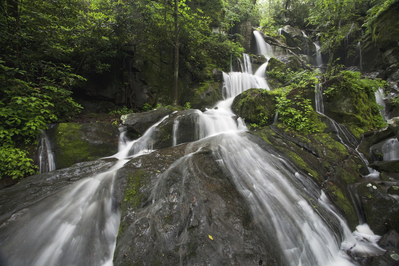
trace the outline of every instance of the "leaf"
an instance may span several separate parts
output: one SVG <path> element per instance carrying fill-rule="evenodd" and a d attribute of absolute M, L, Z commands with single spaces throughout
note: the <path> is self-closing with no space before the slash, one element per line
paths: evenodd
<path fill-rule="evenodd" d="M 213 237 L 210 235 L 208 235 L 210 240 L 213 240 Z"/>

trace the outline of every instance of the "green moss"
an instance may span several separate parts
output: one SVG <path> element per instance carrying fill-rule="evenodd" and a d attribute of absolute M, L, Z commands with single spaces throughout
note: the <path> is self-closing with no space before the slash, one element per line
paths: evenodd
<path fill-rule="evenodd" d="M 347 219 L 349 225 L 350 225 L 351 229 L 354 229 L 358 223 L 358 219 L 357 216 L 356 211 L 351 203 L 341 190 L 337 186 L 329 184 L 328 188 L 328 192 L 330 192 L 331 197 L 334 202 L 339 209 L 344 212 L 345 216 Z"/>
<path fill-rule="evenodd" d="M 90 156 L 89 147 L 89 143 L 82 139 L 81 125 L 74 123 L 60 123 L 57 129 L 55 138 L 59 151 L 57 154 L 57 168 L 63 168 L 68 167 L 79 161 L 83 161 Z"/>
<path fill-rule="evenodd" d="M 312 170 L 306 162 L 297 154 L 295 152 L 289 151 L 290 152 L 286 153 L 287 155 L 294 164 L 299 168 L 304 171 L 309 175 L 312 177 L 319 183 L 323 181 L 324 181 L 316 171 Z"/>
<path fill-rule="evenodd" d="M 142 195 L 140 192 L 140 188 L 143 184 L 143 180 L 145 176 L 145 172 L 141 170 L 139 172 L 133 175 L 129 174 L 127 178 L 127 185 L 125 193 L 124 202 L 136 208 L 140 207 L 141 199 L 142 199 Z"/>
<path fill-rule="evenodd" d="M 320 155 L 323 154 L 331 161 L 335 162 L 340 161 L 344 158 L 348 157 L 350 155 L 349 154 L 345 146 L 341 143 L 333 139 L 331 135 L 327 133 L 318 133 L 313 136 L 313 137 L 316 142 L 316 147 Z"/>
<path fill-rule="evenodd" d="M 362 135 L 366 132 L 366 130 L 361 128 L 357 126 L 352 124 L 347 124 L 349 125 L 345 125 L 350 131 L 357 139 L 361 139 Z"/>

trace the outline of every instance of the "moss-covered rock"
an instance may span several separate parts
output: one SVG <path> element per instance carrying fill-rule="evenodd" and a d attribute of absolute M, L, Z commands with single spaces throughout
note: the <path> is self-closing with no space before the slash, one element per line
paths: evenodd
<path fill-rule="evenodd" d="M 267 125 L 273 122 L 273 118 L 276 112 L 276 102 L 275 98 L 277 94 L 274 92 L 262 89 L 251 89 L 246 91 L 235 97 L 232 105 L 232 109 L 235 114 L 242 118 L 248 123 L 254 123 L 261 126 Z"/>
<path fill-rule="evenodd" d="M 380 185 L 374 182 L 367 183 L 360 184 L 357 189 L 360 197 L 367 223 L 375 234 L 382 235 L 393 229 L 397 231 L 399 230 L 399 202 L 393 198 L 388 195 Z"/>
<path fill-rule="evenodd" d="M 288 68 L 285 63 L 284 63 L 276 58 L 272 57 L 269 61 L 266 69 L 267 75 L 267 80 L 268 84 L 271 89 L 275 89 L 281 87 L 285 82 L 285 74 Z"/>
<path fill-rule="evenodd" d="M 89 161 L 112 155 L 117 152 L 118 142 L 118 130 L 116 126 L 106 123 L 89 123 L 85 124 L 71 123 L 60 123 L 50 131 L 50 139 L 54 141 L 53 149 L 56 167 L 58 169 L 68 167 L 79 162 Z"/>
<path fill-rule="evenodd" d="M 381 171 L 389 173 L 399 173 L 399 160 L 395 160 L 397 161 L 379 161 L 375 162 L 372 164 L 370 166 L 378 171 L 382 172 Z"/>

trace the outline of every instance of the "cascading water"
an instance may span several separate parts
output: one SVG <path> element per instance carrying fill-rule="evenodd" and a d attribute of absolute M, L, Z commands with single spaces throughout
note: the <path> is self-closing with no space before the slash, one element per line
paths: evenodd
<path fill-rule="evenodd" d="M 45 131 L 42 130 L 40 134 L 40 145 L 38 149 L 39 159 L 39 169 L 40 173 L 43 173 L 52 171 L 56 169 L 56 166 L 54 160 L 54 155 L 52 151 L 51 143 Z"/>
<path fill-rule="evenodd" d="M 319 68 L 320 67 L 323 65 L 322 58 L 320 51 L 320 45 L 316 42 L 314 43 L 316 50 L 316 64 Z"/>
<path fill-rule="evenodd" d="M 391 138 L 387 140 L 384 143 L 382 147 L 383 159 L 384 161 L 388 161 L 399 160 L 399 143 L 397 138 Z"/>
<path fill-rule="evenodd" d="M 217 103 L 215 107 L 204 112 L 197 111 L 199 130 L 197 146 L 206 146 L 212 149 L 214 158 L 220 167 L 230 174 L 230 180 L 246 201 L 256 220 L 262 227 L 264 232 L 280 252 L 285 265 L 297 266 L 302 265 L 356 265 L 346 254 L 346 250 L 367 254 L 378 254 L 382 252 L 375 244 L 379 237 L 375 237 L 369 242 L 362 242 L 360 237 L 351 234 L 346 224 L 310 177 L 300 173 L 295 167 L 270 148 L 261 148 L 247 137 L 245 123 L 231 111 L 231 105 L 235 96 L 251 88 L 269 89 L 263 73 L 252 74 L 233 72 L 228 74 L 224 73 L 224 100 Z M 152 126 L 140 139 L 133 141 L 126 141 L 121 133 L 120 150 L 114 157 L 119 160 L 109 171 L 84 179 L 36 204 L 32 210 L 19 214 L 25 217 L 22 222 L 11 225 L 5 233 L 0 234 L 1 251 L 7 261 L 11 265 L 111 265 L 120 221 L 120 212 L 116 202 L 112 195 L 116 172 L 131 158 L 153 150 L 153 131 L 166 117 Z M 156 200 L 156 188 L 163 184 L 159 181 L 153 190 L 153 205 Z M 176 121 L 174 133 L 180 127 Z M 172 144 L 176 145 L 179 141 L 176 137 Z M 191 156 L 190 152 L 182 161 Z"/>
<path fill-rule="evenodd" d="M 265 42 L 260 32 L 259 31 L 255 31 L 253 32 L 256 40 L 258 54 L 263 55 L 267 58 L 270 58 L 272 55 L 273 57 L 273 49 L 270 45 Z"/>
<path fill-rule="evenodd" d="M 119 160 L 112 168 L 105 172 L 79 181 L 73 185 L 39 202 L 30 209 L 19 214 L 23 217 L 19 222 L 7 227 L 6 232 L 1 232 L 0 237 L 2 259 L 6 261 L 6 265 L 33 265 L 37 266 L 50 265 L 112 265 L 113 254 L 120 221 L 120 212 L 117 202 L 113 196 L 114 182 L 117 170 L 121 168 L 130 158 L 152 151 L 152 134 L 156 126 L 160 124 L 163 119 L 148 130 L 140 139 L 133 141 L 126 141 L 122 133 L 119 145 L 120 151 L 112 157 Z"/>

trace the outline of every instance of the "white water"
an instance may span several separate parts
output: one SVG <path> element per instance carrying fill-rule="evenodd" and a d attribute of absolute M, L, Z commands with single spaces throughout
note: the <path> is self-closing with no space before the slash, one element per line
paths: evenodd
<path fill-rule="evenodd" d="M 380 111 L 381 114 L 385 120 L 388 120 L 388 118 L 385 110 L 386 106 L 384 99 L 384 90 L 381 88 L 380 88 L 376 91 L 375 92 L 376 103 L 380 105 L 382 109 Z"/>
<path fill-rule="evenodd" d="M 391 138 L 387 140 L 386 140 L 382 147 L 383 156 L 383 160 L 386 161 L 399 160 L 399 143 L 397 138 Z"/>
<path fill-rule="evenodd" d="M 293 166 L 271 150 L 266 151 L 238 133 L 246 128 L 233 123 L 227 124 L 217 130 L 212 130 L 216 125 L 220 125 L 232 120 L 231 104 L 234 96 L 247 89 L 245 85 L 251 82 L 253 76 L 240 74 L 237 82 L 231 78 L 238 73 L 224 74 L 226 94 L 230 96 L 216 105 L 220 108 L 209 110 L 204 113 L 204 117 L 210 116 L 211 118 L 202 124 L 213 137 L 200 141 L 205 145 L 213 147 L 215 157 L 220 166 L 230 173 L 234 185 L 248 203 L 256 220 L 263 225 L 263 229 L 272 242 L 277 243 L 287 265 L 356 265 L 345 253 L 346 249 L 364 246 L 358 252 L 366 251 L 370 254 L 378 254 L 382 252 L 374 242 L 363 242 L 350 233 L 348 226 L 332 207 L 327 207 L 327 201 L 316 184 L 308 177 L 297 172 Z M 330 230 L 336 226 L 341 233 Z M 317 207 L 311 205 L 312 200 L 316 202 Z M 334 224 L 334 227 L 325 221 L 329 221 Z M 318 205 L 317 202 L 324 202 Z"/>
<path fill-rule="evenodd" d="M 259 31 L 255 31 L 253 32 L 256 40 L 257 47 L 257 51 L 259 55 L 263 55 L 267 58 L 269 58 L 273 56 L 273 48 L 267 43 L 264 40 L 261 33 Z"/>
<path fill-rule="evenodd" d="M 120 136 L 119 152 L 112 157 L 117 158 L 118 162 L 107 171 L 81 180 L 44 200 L 17 215 L 23 216 L 22 223 L 16 223 L 7 228 L 7 236 L 2 240 L 1 250 L 8 264 L 18 266 L 33 265 L 37 266 L 50 265 L 102 265 L 111 266 L 120 222 L 120 211 L 116 200 L 113 196 L 114 180 L 117 172 L 129 159 L 152 151 L 152 134 L 156 126 L 163 121 L 166 117 L 152 126 L 142 137 L 134 141 L 125 141 L 123 132 Z"/>
<path fill-rule="evenodd" d="M 38 150 L 39 156 L 39 169 L 40 173 L 43 173 L 52 171 L 56 169 L 56 166 L 54 160 L 54 154 L 52 151 L 52 149 L 50 141 L 45 131 L 41 130 L 40 137 L 40 145 Z"/>
<path fill-rule="evenodd" d="M 324 114 L 324 110 L 323 95 L 322 86 L 318 83 L 317 82 L 315 89 L 315 102 L 316 112 L 323 114 Z"/>
<path fill-rule="evenodd" d="M 234 119 L 231 104 L 235 95 L 254 87 L 268 89 L 266 80 L 262 77 L 248 73 L 234 73 L 224 74 L 225 81 L 224 90 L 225 99 L 216 104 L 217 109 L 210 109 L 203 113 L 198 111 L 201 143 L 205 145 L 212 144 L 215 160 L 230 173 L 232 182 L 247 202 L 257 223 L 262 224 L 263 232 L 283 255 L 285 265 L 297 266 L 302 265 L 355 265 L 345 253 L 354 246 L 359 247 L 358 253 L 370 255 L 382 252 L 374 243 L 379 239 L 363 228 L 358 228 L 359 234 L 351 234 L 345 222 L 338 214 L 325 196 L 311 178 L 298 172 L 295 167 L 271 150 L 264 150 L 244 136 L 238 135 L 247 129 L 242 119 Z M 12 265 L 112 265 L 112 257 L 115 247 L 115 240 L 118 230 L 120 213 L 112 197 L 115 174 L 127 161 L 129 154 L 135 156 L 152 151 L 153 135 L 154 130 L 166 117 L 153 126 L 139 139 L 131 142 L 121 139 L 119 152 L 114 157 L 120 160 L 109 171 L 80 181 L 53 197 L 50 203 L 44 201 L 38 204 L 25 224 L 15 226 L 15 230 L 11 231 L 3 251 Z M 364 237 L 370 239 L 370 243 L 361 241 Z"/>
<path fill-rule="evenodd" d="M 319 68 L 320 67 L 323 65 L 322 58 L 320 51 L 320 45 L 316 42 L 314 43 L 316 50 L 316 64 Z"/>

